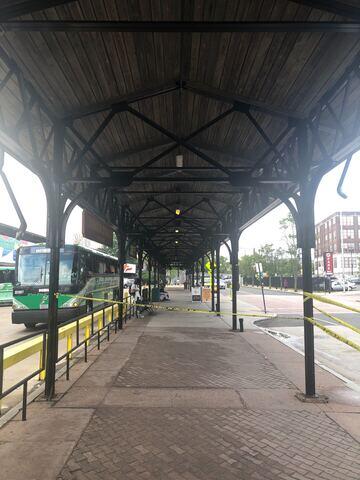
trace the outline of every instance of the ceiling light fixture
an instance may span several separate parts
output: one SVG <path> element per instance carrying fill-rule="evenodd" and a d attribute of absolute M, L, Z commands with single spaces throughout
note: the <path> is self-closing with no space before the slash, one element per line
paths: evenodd
<path fill-rule="evenodd" d="M 178 156 L 177 154 L 175 158 L 176 160 L 176 167 L 179 168 L 183 168 L 183 156 L 182 154 L 178 154 Z"/>
<path fill-rule="evenodd" d="M 176 209 L 175 211 L 176 215 L 180 215 L 181 211 L 180 209 Z"/>

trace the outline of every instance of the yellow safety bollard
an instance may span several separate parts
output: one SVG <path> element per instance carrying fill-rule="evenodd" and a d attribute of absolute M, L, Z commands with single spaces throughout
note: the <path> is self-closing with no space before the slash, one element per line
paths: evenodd
<path fill-rule="evenodd" d="M 90 327 L 88 324 L 85 328 L 85 335 L 86 345 L 89 346 L 90 344 Z"/>
<path fill-rule="evenodd" d="M 43 350 L 41 349 L 39 353 L 39 370 L 41 370 L 39 374 L 39 380 L 44 381 L 46 377 L 45 365 L 43 365 Z M 46 360 L 45 358 L 45 362 L 46 364 Z"/>
<path fill-rule="evenodd" d="M 72 334 L 71 334 L 67 336 L 67 352 L 71 351 L 73 344 L 73 338 Z M 72 353 L 70 353 L 69 356 L 70 360 L 72 357 Z"/>

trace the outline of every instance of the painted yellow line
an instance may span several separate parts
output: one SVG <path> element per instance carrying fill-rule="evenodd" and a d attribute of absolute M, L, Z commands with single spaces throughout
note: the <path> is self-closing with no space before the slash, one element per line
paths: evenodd
<path fill-rule="evenodd" d="M 175 311 L 191 313 L 212 314 L 216 315 L 219 313 L 222 315 L 232 315 L 232 312 L 222 312 L 203 310 L 191 308 L 187 308 L 175 306 L 174 307 L 168 306 L 149 304 L 143 304 L 137 303 L 136 306 L 145 307 L 150 307 L 156 309 L 170 311 Z M 116 304 L 122 304 L 126 305 L 128 303 L 124 301 L 106 299 L 102 298 L 95 298 L 77 295 L 65 294 L 61 293 L 62 296 L 73 298 L 77 298 L 83 300 L 92 300 L 100 302 L 104 302 Z M 256 313 L 237 312 L 236 315 L 244 317 L 265 317 L 272 318 L 276 317 L 276 314 L 265 314 L 260 312 Z M 60 295 L 59 293 L 54 295 Z"/>
<path fill-rule="evenodd" d="M 303 293 L 305 297 L 304 301 L 305 301 L 309 298 L 311 298 L 319 301 L 325 303 L 341 307 L 342 308 L 358 313 L 360 313 L 360 309 L 354 308 L 356 307 L 349 306 L 340 302 L 318 295 L 309 293 L 310 292 L 303 292 Z"/>
<path fill-rule="evenodd" d="M 324 326 L 313 318 L 308 317 L 304 317 L 305 319 L 314 325 L 322 330 L 329 335 L 351 347 L 360 352 L 360 346 L 354 342 L 340 335 Z"/>

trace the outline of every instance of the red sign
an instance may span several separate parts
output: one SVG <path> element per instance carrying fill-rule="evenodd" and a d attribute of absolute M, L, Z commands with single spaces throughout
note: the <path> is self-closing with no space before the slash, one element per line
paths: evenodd
<path fill-rule="evenodd" d="M 124 266 L 124 273 L 135 274 L 136 272 L 136 264 L 125 263 Z"/>
<path fill-rule="evenodd" d="M 325 252 L 324 255 L 324 269 L 326 274 L 332 274 L 333 272 L 333 253 L 331 252 Z"/>

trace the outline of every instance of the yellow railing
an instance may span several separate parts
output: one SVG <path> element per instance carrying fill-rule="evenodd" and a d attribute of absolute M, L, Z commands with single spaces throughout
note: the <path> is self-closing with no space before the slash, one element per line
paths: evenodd
<path fill-rule="evenodd" d="M 59 327 L 58 332 L 58 340 L 66 339 L 66 351 L 70 352 L 74 345 L 73 338 L 77 331 L 83 330 L 84 339 L 90 342 L 92 321 L 97 326 L 97 330 L 94 330 L 94 334 L 112 321 L 112 308 L 115 319 L 119 315 L 119 304 L 113 304 L 104 309 L 105 315 L 102 310 L 93 313 L 93 320 L 91 313 L 80 319 Z M 39 352 L 39 370 L 41 370 L 40 379 L 45 379 L 44 360 L 44 354 L 43 350 L 44 346 L 43 334 L 42 333 L 35 337 L 5 349 L 3 360 L 3 371 L 28 358 Z M 123 315 L 128 317 L 130 310 L 133 306 L 129 294 L 124 297 L 125 305 Z"/>

